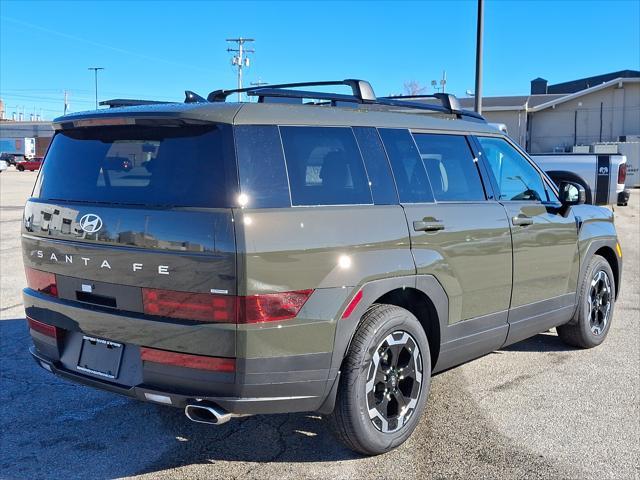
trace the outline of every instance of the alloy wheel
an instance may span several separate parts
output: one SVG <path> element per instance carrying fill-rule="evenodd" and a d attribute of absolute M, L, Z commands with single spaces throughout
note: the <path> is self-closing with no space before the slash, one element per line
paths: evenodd
<path fill-rule="evenodd" d="M 591 282 L 588 299 L 589 309 L 589 319 L 591 332 L 595 335 L 600 335 L 604 331 L 609 320 L 611 309 L 612 294 L 611 281 L 605 271 L 599 269 L 594 275 Z"/>
<path fill-rule="evenodd" d="M 374 352 L 368 372 L 366 385 L 367 405 L 370 419 L 375 427 L 383 433 L 392 433 L 397 431 L 405 425 L 415 410 L 422 388 L 422 359 L 420 350 L 416 341 L 410 334 L 404 331 L 394 331 L 383 340 Z"/>

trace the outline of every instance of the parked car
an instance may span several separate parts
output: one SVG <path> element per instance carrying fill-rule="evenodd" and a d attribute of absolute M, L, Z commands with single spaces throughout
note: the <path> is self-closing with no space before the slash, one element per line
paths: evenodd
<path fill-rule="evenodd" d="M 609 331 L 622 276 L 622 257 L 611 210 L 584 204 L 585 190 L 575 182 L 563 181 L 557 186 L 516 143 L 472 112 L 460 110 L 454 96 L 437 94 L 437 106 L 395 98 L 377 98 L 367 81 L 347 80 L 333 83 L 352 87 L 351 95 L 294 90 L 328 83 L 282 85 L 247 89 L 259 102 L 231 104 L 224 101 L 234 90 L 213 91 L 206 100 L 190 94 L 185 104 L 156 105 L 72 114 L 54 121 L 55 132 L 39 181 L 25 207 L 22 243 L 27 282 L 24 300 L 34 359 L 46 370 L 69 380 L 142 400 L 181 408 L 192 421 L 220 425 L 239 415 L 311 411 L 326 415 L 333 433 L 351 449 L 366 454 L 381 454 L 401 444 L 410 436 L 425 409 L 433 375 L 555 327 L 562 342 L 579 348 L 600 346 Z M 125 174 L 104 159 L 119 156 L 145 160 Z"/>
<path fill-rule="evenodd" d="M 26 170 L 31 171 L 35 171 L 40 169 L 43 159 L 40 157 L 35 157 L 32 159 L 18 161 L 15 165 L 16 170 L 21 171 L 21 172 Z"/>
<path fill-rule="evenodd" d="M 8 165 L 6 161 L 4 160 L 0 160 L 0 173 L 4 171 L 8 168 Z"/>

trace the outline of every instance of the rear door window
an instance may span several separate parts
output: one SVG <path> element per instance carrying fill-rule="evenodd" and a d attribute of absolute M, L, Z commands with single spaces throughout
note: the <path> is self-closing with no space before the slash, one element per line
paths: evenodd
<path fill-rule="evenodd" d="M 407 130 L 401 129 L 378 129 L 391 164 L 401 203 L 414 203 L 433 202 L 434 199 L 425 168 L 411 133 Z"/>
<path fill-rule="evenodd" d="M 63 131 L 55 135 L 34 191 L 41 199 L 63 201 L 167 207 L 228 207 L 233 205 L 237 196 L 237 183 L 231 127 L 209 125 L 181 127 L 142 127 L 136 126 L 77 129 Z"/>
<path fill-rule="evenodd" d="M 465 137 L 459 135 L 425 134 L 416 133 L 414 137 L 424 164 L 427 171 L 434 196 L 437 201 L 480 201 L 485 200 L 485 195 L 477 166 Z"/>
<path fill-rule="evenodd" d="M 280 128 L 288 175 L 292 206 L 372 204 L 372 198 L 367 176 L 356 140 L 351 128 L 333 127 L 306 127 L 284 126 Z"/>

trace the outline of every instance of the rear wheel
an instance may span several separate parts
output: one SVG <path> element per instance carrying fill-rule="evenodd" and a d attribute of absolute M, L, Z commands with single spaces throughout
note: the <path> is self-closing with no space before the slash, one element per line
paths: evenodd
<path fill-rule="evenodd" d="M 581 348 L 591 348 L 601 344 L 607 336 L 611 324 L 615 303 L 615 287 L 614 276 L 610 266 L 606 259 L 598 255 L 594 255 L 590 261 L 581 284 L 578 308 L 574 317 L 570 323 L 557 327 L 559 338 L 569 345 Z"/>
<path fill-rule="evenodd" d="M 24 166 L 21 165 L 17 165 L 16 167 L 16 171 L 17 170 L 21 172 L 25 170 Z"/>
<path fill-rule="evenodd" d="M 384 453 L 403 443 L 415 429 L 425 405 L 430 386 L 431 366 L 429 346 L 425 332 L 416 317 L 406 310 L 393 305 L 374 305 L 365 314 L 355 334 L 343 367 L 335 409 L 329 418 L 329 424 L 337 438 L 349 448 L 362 454 L 373 455 Z"/>

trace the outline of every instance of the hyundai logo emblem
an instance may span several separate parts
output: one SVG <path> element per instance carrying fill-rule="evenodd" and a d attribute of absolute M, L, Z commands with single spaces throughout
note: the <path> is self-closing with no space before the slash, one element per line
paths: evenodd
<path fill-rule="evenodd" d="M 102 228 L 102 224 L 103 224 L 101 219 L 98 215 L 89 213 L 80 218 L 80 226 L 85 232 L 90 233 L 94 233 L 98 231 Z"/>

